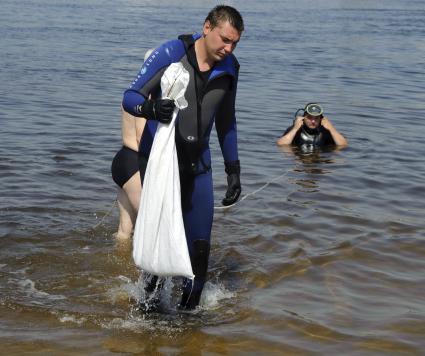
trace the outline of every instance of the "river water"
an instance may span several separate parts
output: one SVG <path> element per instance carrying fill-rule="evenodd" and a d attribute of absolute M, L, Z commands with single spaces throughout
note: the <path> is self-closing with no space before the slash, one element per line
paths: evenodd
<path fill-rule="evenodd" d="M 192 313 L 177 312 L 179 280 L 168 281 L 164 292 L 162 312 L 143 316 L 135 309 L 144 283 L 131 258 L 131 242 L 117 243 L 113 235 L 117 227 L 116 189 L 110 177 L 110 162 L 120 146 L 120 105 L 122 94 L 139 70 L 145 50 L 183 33 L 200 31 L 206 15 L 216 1 L 52 0 L 22 1 L 2 0 L 0 15 L 0 199 L 0 344 L 3 354 L 162 354 L 253 354 L 340 354 L 363 355 L 422 354 L 425 347 L 425 253 L 424 192 L 425 154 L 423 117 L 425 110 L 425 4 L 421 1 L 365 1 L 318 0 L 230 1 L 244 15 L 246 30 L 235 52 L 241 65 L 237 110 L 244 201 L 228 210 L 215 209 L 208 281 L 199 310 Z M 274 140 L 290 125 L 294 112 L 308 101 L 319 101 L 336 128 L 348 138 L 350 146 L 342 150 L 305 153 L 277 148 Z M 215 198 L 217 208 L 226 188 L 223 164 L 215 135 L 212 139 Z"/>

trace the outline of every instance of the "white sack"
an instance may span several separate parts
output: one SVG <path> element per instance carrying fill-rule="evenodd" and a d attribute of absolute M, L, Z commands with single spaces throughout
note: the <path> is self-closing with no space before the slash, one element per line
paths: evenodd
<path fill-rule="evenodd" d="M 186 239 L 182 216 L 181 203 L 180 181 L 177 154 L 175 144 L 175 122 L 179 109 L 184 109 L 188 105 L 184 96 L 189 80 L 189 74 L 181 63 L 173 63 L 167 68 L 161 79 L 162 98 L 174 99 L 176 105 L 170 125 L 159 123 L 154 139 L 149 158 L 145 175 L 138 214 L 133 239 L 133 258 L 136 265 L 145 271 L 158 276 L 182 276 L 193 279 L 194 275 L 192 269 Z"/>

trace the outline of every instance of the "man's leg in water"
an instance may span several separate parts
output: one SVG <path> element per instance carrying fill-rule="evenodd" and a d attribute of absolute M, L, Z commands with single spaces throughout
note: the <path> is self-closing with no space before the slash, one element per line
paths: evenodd
<path fill-rule="evenodd" d="M 180 307 L 184 309 L 194 309 L 199 303 L 202 291 L 206 280 L 210 247 L 210 240 L 213 218 L 213 191 L 212 176 L 211 171 L 197 176 L 189 175 L 180 175 L 183 217 L 185 228 L 187 243 L 193 271 L 195 275 L 193 286 L 191 280 L 185 280 L 183 284 L 183 292 Z M 145 288 L 145 300 L 140 306 L 141 310 L 146 311 L 156 311 L 159 305 L 159 295 L 164 282 L 156 276 L 152 276 L 146 283 Z"/>
<path fill-rule="evenodd" d="M 164 283 L 164 278 L 160 278 L 160 277 L 148 274 L 146 275 L 144 288 L 145 295 L 144 299 L 140 301 L 139 306 L 139 310 L 143 312 L 155 312 L 158 310 L 160 302 L 160 296 Z"/>
<path fill-rule="evenodd" d="M 202 291 L 206 280 L 210 247 L 210 240 L 213 218 L 213 191 L 212 174 L 210 170 L 209 172 L 195 176 L 187 176 L 181 175 L 183 216 L 188 247 L 193 271 L 195 275 L 193 286 L 191 280 L 185 280 L 183 287 L 183 293 L 180 307 L 184 309 L 194 309 L 199 303 Z"/>

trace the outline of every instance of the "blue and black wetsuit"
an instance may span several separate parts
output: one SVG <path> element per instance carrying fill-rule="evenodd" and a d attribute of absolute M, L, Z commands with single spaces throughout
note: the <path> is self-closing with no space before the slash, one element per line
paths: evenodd
<path fill-rule="evenodd" d="M 180 111 L 176 120 L 175 138 L 180 170 L 181 192 L 183 217 L 188 247 L 195 279 L 193 289 L 190 283 L 185 282 L 181 306 L 191 309 L 197 305 L 206 279 L 210 246 L 210 241 L 213 218 L 213 187 L 211 167 L 211 155 L 209 145 L 210 133 L 214 123 L 225 162 L 238 162 L 237 131 L 235 113 L 235 101 L 237 86 L 239 65 L 234 55 L 229 55 L 219 62 L 208 72 L 201 72 L 198 67 L 194 45 L 195 41 L 201 37 L 198 33 L 194 35 L 182 35 L 178 39 L 167 42 L 155 50 L 143 65 L 136 79 L 124 94 L 123 108 L 132 115 L 139 116 L 138 108 L 150 95 L 155 98 L 160 96 L 160 80 L 164 72 L 171 63 L 181 62 L 190 75 L 190 80 L 185 95 L 188 105 L 186 109 Z M 148 120 L 143 133 L 139 150 L 141 166 L 146 166 L 157 127 L 157 121 Z M 142 181 L 145 173 L 142 167 L 141 172 Z"/>

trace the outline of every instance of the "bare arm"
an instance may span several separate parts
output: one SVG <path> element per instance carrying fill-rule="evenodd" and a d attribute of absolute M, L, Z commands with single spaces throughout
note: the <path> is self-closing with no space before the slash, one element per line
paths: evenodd
<path fill-rule="evenodd" d="M 140 117 L 136 117 L 126 112 L 122 107 L 121 111 L 122 131 L 122 139 L 124 146 L 125 146 L 137 152 L 139 146 L 142 133 L 145 125 L 146 119 Z"/>
<path fill-rule="evenodd" d="M 298 116 L 294 121 L 294 123 L 292 129 L 287 133 L 281 137 L 275 142 L 279 146 L 288 145 L 292 144 L 292 140 L 293 141 L 296 134 L 303 124 L 303 117 Z"/>
<path fill-rule="evenodd" d="M 337 146 L 347 146 L 348 142 L 344 136 L 338 132 L 327 117 L 323 117 L 322 122 L 321 120 L 321 125 L 330 132 L 331 135 Z"/>
<path fill-rule="evenodd" d="M 146 119 L 144 118 L 138 117 L 136 118 L 135 116 L 136 133 L 136 137 L 137 147 L 141 146 L 140 145 L 141 138 L 143 133 L 146 122 Z"/>

